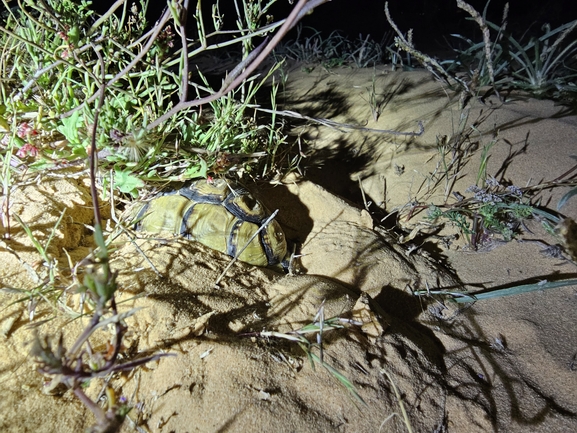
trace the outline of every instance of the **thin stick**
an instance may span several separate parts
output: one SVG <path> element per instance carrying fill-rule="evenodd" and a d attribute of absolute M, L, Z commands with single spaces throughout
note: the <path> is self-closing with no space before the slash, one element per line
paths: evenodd
<path fill-rule="evenodd" d="M 189 65 L 188 58 L 188 48 L 186 34 L 186 25 L 187 21 L 189 0 L 184 0 L 184 3 L 182 7 L 182 11 L 180 19 L 180 30 L 182 47 L 182 51 L 181 56 L 183 64 L 182 65 L 182 83 L 181 96 L 180 101 L 183 102 L 188 99 L 188 69 Z"/>
<path fill-rule="evenodd" d="M 349 124 L 336 122 L 328 119 L 309 117 L 293 111 L 287 110 L 282 110 L 282 111 L 267 109 L 256 106 L 249 105 L 249 107 L 253 107 L 259 111 L 289 117 L 310 121 L 344 132 L 342 129 L 346 129 L 355 130 L 388 134 L 398 136 L 421 136 L 425 131 L 425 129 L 422 121 L 417 121 L 419 129 L 417 132 L 409 131 L 402 131 L 382 129 L 368 128 L 361 125 Z"/>
<path fill-rule="evenodd" d="M 324 315 L 324 300 L 319 308 L 318 312 L 313 321 L 313 323 L 318 323 L 319 331 L 317 335 L 317 343 L 319 347 L 319 358 L 321 363 L 323 363 L 324 354 L 323 353 L 323 344 L 322 339 L 323 335 L 325 318 Z"/>
<path fill-rule="evenodd" d="M 363 203 L 364 203 L 365 210 L 370 213 L 370 211 L 369 207 L 372 203 L 372 201 L 367 203 L 366 196 L 362 182 L 362 181 L 359 175 L 358 179 L 359 187 L 361 191 Z"/>
<path fill-rule="evenodd" d="M 399 29 L 392 19 L 388 7 L 388 2 L 385 2 L 385 13 L 387 20 L 397 34 L 397 35 L 394 39 L 397 46 L 420 61 L 427 70 L 437 76 L 438 76 L 435 71 L 439 73 L 448 83 L 452 79 L 458 82 L 467 93 L 471 93 L 466 82 L 457 76 L 453 76 L 447 72 L 438 61 L 417 50 L 414 46 L 410 37 L 407 39 Z"/>
<path fill-rule="evenodd" d="M 487 25 L 482 16 L 469 4 L 462 0 L 457 0 L 457 7 L 464 10 L 471 15 L 471 16 L 476 22 L 480 28 L 483 34 L 484 48 L 485 58 L 487 62 L 487 67 L 489 74 L 490 79 L 493 86 L 495 85 L 494 76 L 494 71 L 492 59 L 492 47 L 489 30 Z"/>

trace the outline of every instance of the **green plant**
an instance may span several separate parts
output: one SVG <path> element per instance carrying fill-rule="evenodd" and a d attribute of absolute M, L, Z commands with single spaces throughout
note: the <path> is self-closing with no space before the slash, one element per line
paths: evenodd
<path fill-rule="evenodd" d="M 350 53 L 345 58 L 357 68 L 365 68 L 369 66 L 374 66 L 381 63 L 384 55 L 383 48 L 384 42 L 379 43 L 371 39 L 370 35 L 365 36 L 359 34 L 358 38 L 352 42 L 349 46 Z"/>
<path fill-rule="evenodd" d="M 553 234 L 554 228 L 560 221 L 560 217 L 552 211 L 540 208 L 537 203 L 537 194 L 545 189 L 561 186 L 572 186 L 576 183 L 570 176 L 575 167 L 553 180 L 529 187 L 520 188 L 513 185 L 503 184 L 493 177 L 487 174 L 487 168 L 492 148 L 500 141 L 497 134 L 482 148 L 475 183 L 464 192 L 471 195 L 466 197 L 454 189 L 455 183 L 463 174 L 464 167 L 468 164 L 481 139 L 474 141 L 472 135 L 479 134 L 478 127 L 485 117 L 481 116 L 469 125 L 469 110 L 462 110 L 457 128 L 450 137 L 442 136 L 437 138 L 439 160 L 434 170 L 425 177 L 417 192 L 417 197 L 399 212 L 399 225 L 404 226 L 419 213 L 426 210 L 428 223 L 419 223 L 411 229 L 410 235 L 401 237 L 401 242 L 407 242 L 423 231 L 429 234 L 434 227 L 434 223 L 444 221 L 451 223 L 463 234 L 472 249 L 488 246 L 493 242 L 495 236 L 499 236 L 505 241 L 510 241 L 516 236 L 524 220 L 531 218 L 538 218 L 549 233 Z M 440 202 L 434 202 L 433 198 L 440 188 L 444 188 L 444 199 Z M 458 200 L 454 203 L 448 204 L 451 195 Z M 568 194 L 561 201 L 562 206 L 568 198 Z"/>
<path fill-rule="evenodd" d="M 545 24 L 543 36 L 530 38 L 528 42 L 519 41 L 506 30 L 508 9 L 505 5 L 502 22 L 499 26 L 486 20 L 488 4 L 481 15 L 472 6 L 461 0 L 457 0 L 457 6 L 471 15 L 470 19 L 476 22 L 480 29 L 483 37 L 482 41 L 476 42 L 457 34 L 451 35 L 466 46 L 455 48 L 457 58 L 442 61 L 438 61 L 419 51 L 413 45 L 411 31 L 406 36 L 400 31 L 390 16 L 386 2 L 385 11 L 387 18 L 397 35 L 394 39 L 396 47 L 404 51 L 418 61 L 433 74 L 447 83 L 450 88 L 457 88 L 465 95 L 463 102 L 475 96 L 481 87 L 490 85 L 498 95 L 501 90 L 509 88 L 523 89 L 539 97 L 551 96 L 557 98 L 574 97 L 577 88 L 572 80 L 577 76 L 577 61 L 575 55 L 577 51 L 577 40 L 568 36 L 577 28 L 577 19 L 553 29 Z M 390 52 L 396 52 L 389 47 Z M 492 37 L 491 30 L 495 32 Z"/>
<path fill-rule="evenodd" d="M 237 30 L 223 29 L 224 21 L 215 2 L 212 15 L 213 32 L 207 33 L 202 8 L 186 9 L 188 2 L 169 1 L 169 7 L 149 31 L 145 20 L 146 2 L 135 4 L 119 0 L 101 17 L 96 16 L 87 2 L 50 0 L 36 4 L 30 2 L 15 9 L 8 9 L 7 16 L 0 29 L 1 69 L 3 77 L 0 87 L 0 121 L 7 133 L 11 133 L 28 119 L 34 119 L 31 128 L 40 132 L 34 143 L 35 153 L 25 160 L 27 168 L 40 170 L 50 166 L 75 163 L 87 156 L 98 90 L 103 83 L 107 95 L 102 109 L 97 139 L 102 167 L 108 169 L 103 176 L 105 184 L 112 182 L 122 191 L 137 195 L 142 182 L 184 180 L 237 168 L 236 155 L 253 155 L 257 149 L 268 153 L 267 143 L 282 143 L 282 134 L 275 141 L 269 138 L 279 130 L 266 125 L 266 121 L 257 126 L 253 105 L 258 103 L 257 91 L 265 85 L 266 79 L 248 79 L 253 72 L 282 37 L 305 13 L 327 0 L 300 0 L 288 20 L 270 22 L 267 12 L 275 1 L 236 1 L 238 14 Z M 190 60 L 235 44 L 243 45 L 243 59 L 226 77 L 220 90 L 214 90 L 208 85 L 201 72 L 188 71 Z M 253 39 L 278 30 L 276 36 L 253 50 Z M 197 26 L 187 34 L 186 16 L 191 16 Z M 224 167 L 218 162 L 227 159 L 235 162 Z M 20 151 L 25 143 L 14 142 L 15 150 Z M 246 157 L 240 166 L 250 166 Z M 103 78 L 97 71 L 103 66 Z M 205 105 L 203 111 L 193 109 Z M 279 65 L 274 65 L 269 74 Z"/>
<path fill-rule="evenodd" d="M 552 281 L 542 280 L 538 282 L 529 284 L 515 285 L 508 287 L 496 288 L 470 293 L 459 292 L 440 290 L 429 290 L 415 291 L 413 294 L 417 296 L 423 296 L 438 295 L 447 297 L 451 300 L 458 303 L 469 303 L 481 300 L 528 293 L 535 291 L 540 291 L 550 289 L 577 285 L 577 279 L 560 279 L 562 280 Z"/>
<path fill-rule="evenodd" d="M 508 8 L 504 11 L 502 23 L 498 25 L 486 20 L 487 4 L 482 16 L 464 2 L 459 2 L 464 4 L 463 8 L 471 14 L 482 30 L 484 38 L 482 42 L 475 42 L 460 35 L 451 35 L 465 44 L 466 48 L 454 48 L 458 58 L 440 63 L 447 66 L 447 72 L 454 73 L 465 71 L 471 81 L 476 81 L 478 86 L 492 85 L 497 91 L 507 88 L 514 88 L 527 91 L 536 96 L 542 97 L 547 96 L 558 97 L 576 90 L 572 81 L 577 75 L 575 71 L 576 66 L 577 40 L 570 37 L 577 27 L 577 19 L 552 29 L 548 23 L 543 26 L 544 34 L 538 37 L 532 37 L 526 42 L 516 38 L 506 30 Z M 496 34 L 491 38 L 489 34 L 490 29 Z"/>
<path fill-rule="evenodd" d="M 2 195 L 0 203 L 0 220 L 4 229 L 3 239 L 10 239 L 10 220 L 9 216 L 12 175 L 13 170 L 15 170 L 12 166 L 13 156 L 15 152 L 15 147 L 16 139 L 14 134 L 6 134 L 4 136 L 4 150 L 1 155 L 0 178 L 0 182 L 2 189 Z"/>
<path fill-rule="evenodd" d="M 539 220 L 550 235 L 558 239 L 556 229 L 563 220 L 562 216 L 555 212 L 539 206 L 539 193 L 545 190 L 562 186 L 573 187 L 562 198 L 558 205 L 558 211 L 575 193 L 575 179 L 570 175 L 577 169 L 577 165 L 555 179 L 532 186 L 522 187 L 502 183 L 487 173 L 488 162 L 491 155 L 491 149 L 499 142 L 498 133 L 482 148 L 475 183 L 466 190 L 467 197 L 454 189 L 456 180 L 463 176 L 463 171 L 481 142 L 472 140 L 472 133 L 479 133 L 477 126 L 485 119 L 481 115 L 476 121 L 468 125 L 469 110 L 462 110 L 458 127 L 451 137 L 442 136 L 437 138 L 439 160 L 434 170 L 425 177 L 412 201 L 399 210 L 398 223 L 401 228 L 410 228 L 410 234 L 400 237 L 400 242 L 405 243 L 413 239 L 420 233 L 426 235 L 431 233 L 440 227 L 434 223 L 448 222 L 456 227 L 467 240 L 470 248 L 475 250 L 493 245 L 496 236 L 505 241 L 510 241 L 519 234 L 525 220 L 533 218 Z M 409 223 L 422 211 L 426 211 L 426 222 Z M 441 202 L 434 198 L 440 188 L 444 188 L 444 196 Z M 452 194 L 457 201 L 449 204 L 449 198 Z"/>
<path fill-rule="evenodd" d="M 414 68 L 413 64 L 414 64 L 412 56 L 409 52 L 405 52 L 404 55 L 400 46 L 395 42 L 393 37 L 392 43 L 389 39 L 392 38 L 392 33 L 386 35 L 383 39 L 384 43 L 383 44 L 388 55 L 388 59 L 391 64 L 391 70 L 396 71 L 398 67 L 404 70 L 411 70 Z M 403 35 L 403 38 L 407 40 L 412 40 L 412 34 L 413 30 L 411 28 L 406 35 Z"/>
<path fill-rule="evenodd" d="M 433 221 L 441 219 L 446 219 L 454 223 L 467 238 L 471 247 L 475 250 L 489 242 L 494 235 L 499 235 L 506 241 L 513 239 L 523 219 L 534 217 L 540 218 L 549 230 L 559 222 L 559 218 L 550 212 L 540 209 L 529 201 L 523 189 L 512 185 L 503 187 L 495 178 L 488 177 L 483 188 L 476 186 L 468 187 L 467 192 L 472 193 L 472 197 L 462 199 L 453 205 L 429 206 L 428 218 Z"/>
<path fill-rule="evenodd" d="M 37 304 L 41 299 L 47 301 L 49 305 L 53 305 L 48 298 L 52 293 L 58 298 L 62 292 L 61 288 L 57 287 L 56 283 L 57 271 L 57 264 L 55 260 L 48 250 L 57 230 L 60 225 L 65 214 L 64 210 L 51 230 L 45 243 L 40 242 L 26 222 L 25 222 L 16 214 L 12 215 L 25 232 L 40 256 L 42 260 L 41 266 L 35 268 L 23 263 L 24 266 L 28 268 L 29 273 L 33 276 L 38 285 L 30 290 L 13 288 L 9 291 L 15 294 L 23 294 L 24 297 L 14 302 L 28 300 L 29 319 L 33 320 Z"/>
<path fill-rule="evenodd" d="M 427 201 L 440 187 L 444 187 L 444 201 L 445 203 L 453 191 L 454 184 L 462 174 L 465 167 L 471 158 L 474 149 L 478 143 L 472 137 L 473 133 L 478 133 L 477 126 L 483 122 L 484 117 L 481 116 L 468 125 L 470 109 L 460 110 L 458 123 L 450 136 L 436 136 L 437 151 L 439 155 L 439 159 L 433 172 L 426 176 L 419 188 L 417 192 L 419 196 L 418 202 Z"/>
<path fill-rule="evenodd" d="M 405 407 L 402 396 L 397 387 L 395 383 L 391 374 L 386 370 L 382 368 L 381 372 L 387 379 L 392 388 L 398 403 L 399 407 L 401 411 L 401 415 L 394 413 L 388 416 L 381 424 L 381 428 L 391 419 L 395 416 L 401 417 L 404 423 L 408 433 L 413 433 L 412 425 L 411 425 L 406 408 Z"/>
<path fill-rule="evenodd" d="M 526 43 L 522 44 L 508 34 L 507 41 L 510 45 L 509 52 L 511 59 L 511 73 L 515 79 L 511 82 L 515 87 L 526 90 L 538 96 L 543 96 L 549 94 L 554 94 L 567 89 L 571 80 L 577 76 L 576 72 L 571 73 L 571 67 L 577 66 L 575 55 L 577 51 L 577 39 L 567 37 L 577 28 L 577 19 L 551 30 L 548 24 L 544 26 L 545 33 L 540 37 L 531 39 Z M 498 28 L 495 24 L 487 23 L 494 28 Z"/>
<path fill-rule="evenodd" d="M 490 157 L 490 152 L 492 148 L 498 141 L 497 139 L 493 139 L 487 144 L 483 148 L 481 155 L 481 159 L 479 167 L 475 185 L 479 186 L 480 182 L 482 187 L 488 183 L 488 179 L 490 179 L 489 182 L 493 182 L 493 179 L 488 177 L 487 172 L 487 167 L 488 161 Z"/>
<path fill-rule="evenodd" d="M 65 348 L 62 333 L 54 346 L 51 342 L 51 338 L 47 336 L 41 337 L 37 335 L 31 352 L 36 359 L 40 373 L 53 377 L 48 389 L 53 390 L 60 386 L 71 389 L 76 396 L 95 416 L 97 422 L 90 431 L 95 432 L 113 432 L 118 431 L 130 409 L 123 398 L 117 400 L 113 388 L 106 387 L 107 409 L 103 410 L 99 405 L 88 397 L 83 389 L 85 384 L 95 378 L 108 376 L 116 372 L 132 370 L 149 362 L 157 360 L 170 354 L 157 354 L 128 361 L 121 362 L 119 356 L 121 352 L 122 340 L 127 330 L 124 320 L 137 312 L 137 308 L 119 314 L 115 300 L 115 293 L 118 288 L 116 282 L 117 274 L 110 269 L 108 249 L 99 223 L 95 227 L 95 239 L 97 247 L 93 254 L 91 263 L 85 268 L 84 282 L 76 289 L 86 295 L 85 303 L 91 307 L 92 312 L 89 323 L 70 348 Z M 113 338 L 109 343 L 110 351 L 106 348 L 100 351 L 95 350 L 91 340 L 99 332 L 105 335 L 109 334 L 108 327 L 114 327 Z"/>
<path fill-rule="evenodd" d="M 302 39 L 301 35 L 302 31 L 302 27 L 300 24 L 297 29 L 297 38 L 293 41 L 284 41 L 275 48 L 274 52 L 275 58 L 286 58 L 307 63 L 314 63 L 323 58 L 322 40 L 319 31 L 314 31 L 312 36 Z"/>
<path fill-rule="evenodd" d="M 374 71 L 371 82 L 371 86 L 367 88 L 367 92 L 368 96 L 367 101 L 369 105 L 371 112 L 372 117 L 374 122 L 377 122 L 379 118 L 383 108 L 385 101 L 382 95 L 377 95 L 376 82 L 376 71 Z"/>
<path fill-rule="evenodd" d="M 351 39 L 337 31 L 332 32 L 324 39 L 320 31 L 310 28 L 306 29 L 313 33 L 309 36 L 302 36 L 303 28 L 299 26 L 297 36 L 294 40 L 285 41 L 276 48 L 274 53 L 276 58 L 285 58 L 306 63 L 317 63 L 328 69 L 345 65 L 351 65 L 360 68 L 381 64 L 383 57 L 383 43 L 376 42 L 369 36 L 359 35 L 357 39 Z"/>
<path fill-rule="evenodd" d="M 442 61 L 441 64 L 446 67 L 448 73 L 453 74 L 464 72 L 470 81 L 476 81 L 478 87 L 488 86 L 493 83 L 490 71 L 488 67 L 484 42 L 475 42 L 467 38 L 457 34 L 450 35 L 460 40 L 466 47 L 453 48 L 457 56 L 456 58 Z M 492 55 L 494 66 L 493 72 L 495 79 L 495 85 L 500 88 L 505 84 L 511 82 L 510 78 L 506 76 L 508 69 L 508 63 L 503 60 L 504 53 L 500 45 L 493 46 Z"/>
<path fill-rule="evenodd" d="M 249 78 L 251 73 L 291 27 L 308 11 L 327 0 L 300 0 L 287 20 L 263 24 L 263 16 L 274 1 L 244 3 L 246 21 L 239 21 L 239 37 L 210 45 L 209 41 L 230 33 L 221 29 L 222 18 L 218 12 L 218 3 L 213 10 L 214 33 L 205 34 L 202 12 L 195 8 L 198 38 L 186 43 L 184 19 L 187 11 L 177 2 L 171 2 L 170 7 L 150 30 L 145 32 L 144 12 L 146 3 L 129 5 L 127 1 L 117 1 L 103 16 L 97 17 L 85 1 L 49 1 L 38 3 L 28 2 L 11 9 L 4 0 L 7 11 L 0 26 L 0 69 L 3 75 L 0 85 L 0 182 L 2 190 L 1 215 L 5 240 L 10 238 L 10 194 L 14 187 L 14 178 L 33 170 L 64 167 L 81 163 L 90 156 L 100 160 L 102 186 L 113 184 L 121 192 L 137 196 L 145 181 L 179 181 L 206 175 L 209 171 L 221 174 L 230 169 L 251 169 L 247 161 L 268 156 L 261 148 L 270 149 L 269 170 L 274 168 L 274 152 L 284 141 L 273 114 L 272 126 L 261 124 L 254 109 L 257 93 L 278 65 L 260 77 Z M 247 43 L 255 36 L 268 33 L 280 27 L 274 43 L 266 43 L 252 52 L 230 73 L 218 92 L 211 90 L 201 73 L 197 83 L 188 80 L 187 61 L 205 51 L 238 43 Z M 54 291 L 58 297 L 63 289 L 54 287 L 55 265 L 47 249 L 57 226 L 53 228 L 46 244 L 39 242 L 23 220 L 14 215 L 43 259 L 48 275 L 40 275 L 34 270 L 39 287 L 10 291 L 26 294 L 32 315 L 37 300 Z M 174 50 L 173 28 L 178 30 L 186 44 Z M 188 100 L 188 86 L 196 89 L 199 99 Z M 171 112 L 165 113 L 175 95 L 181 98 Z M 190 111 L 201 104 L 210 105 L 206 110 Z M 274 108 L 277 87 L 273 85 L 271 96 Z M 175 72 L 173 66 L 180 63 L 180 68 Z M 98 156 L 90 150 L 99 148 Z"/>

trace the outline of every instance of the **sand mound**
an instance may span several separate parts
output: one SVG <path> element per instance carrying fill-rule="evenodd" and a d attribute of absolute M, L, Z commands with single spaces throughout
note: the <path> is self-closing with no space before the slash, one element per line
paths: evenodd
<path fill-rule="evenodd" d="M 91 381 L 85 392 L 96 400 L 106 382 L 133 407 L 123 431 L 197 431 L 405 431 L 399 408 L 392 383 L 399 390 L 414 431 L 571 431 L 577 428 L 577 380 L 575 364 L 577 298 L 573 287 L 481 302 L 463 310 L 411 295 L 414 290 L 462 287 L 473 290 L 541 278 L 575 276 L 572 262 L 543 256 L 534 242 L 499 244 L 480 253 L 466 250 L 463 239 L 424 245 L 415 241 L 400 245 L 384 228 L 372 226 L 382 213 L 394 212 L 428 188 L 426 181 L 438 162 L 437 136 L 451 133 L 462 115 L 442 88 L 423 73 L 388 73 L 384 70 L 335 70 L 326 73 L 319 69 L 312 74 L 292 72 L 291 101 L 305 114 L 347 122 L 372 118 L 363 95 L 376 74 L 377 84 L 390 93 L 380 120 L 366 126 L 404 131 L 416 129 L 418 119 L 425 122 L 425 135 L 413 139 L 361 131 L 347 133 L 310 128 L 304 134 L 315 143 L 306 162 L 305 179 L 289 178 L 283 185 L 260 185 L 255 191 L 271 209 L 279 209 L 278 219 L 290 239 L 302 246 L 301 275 L 293 276 L 236 262 L 216 289 L 214 285 L 230 258 L 191 242 L 166 236 L 129 241 L 118 237 L 112 257 L 112 268 L 119 272 L 119 308 L 123 311 L 143 307 L 128 319 L 122 362 L 160 352 L 173 354 L 133 371 Z M 2 287 L 0 321 L 0 431 L 78 432 L 94 423 L 92 414 L 69 392 L 48 394 L 29 352 L 35 331 L 43 335 L 65 334 L 64 343 L 69 348 L 87 322 L 87 318 L 72 320 L 61 310 L 79 311 L 71 266 L 88 255 L 92 246 L 90 197 L 83 174 L 64 173 L 16 188 L 10 197 L 11 215 L 19 215 L 42 244 L 47 241 L 58 218 L 67 209 L 47 251 L 56 261 L 56 285 L 64 290 L 58 303 L 29 303 L 30 291 L 39 290 L 48 276 L 43 261 L 23 229 L 11 218 L 11 239 L 0 243 L 0 280 Z M 492 150 L 488 172 L 502 173 L 515 184 L 557 176 L 571 167 L 571 143 L 577 129 L 577 119 L 548 101 L 523 100 L 504 106 L 476 104 L 467 114 L 479 132 L 478 140 L 452 188 L 462 192 L 474 182 L 483 141 L 497 129 L 503 139 Z M 364 404 L 326 369 L 317 364 L 315 370 L 298 344 L 263 332 L 289 332 L 311 323 L 324 301 L 325 317 L 338 316 L 364 323 L 323 332 L 323 359 L 351 382 Z M 112 329 L 96 333 L 92 346 L 95 351 L 105 351 Z M 556 188 L 543 202 L 552 208 L 565 190 Z M 563 209 L 569 217 L 577 213 L 577 199 Z M 443 187 L 426 197 L 432 201 L 444 195 Z"/>

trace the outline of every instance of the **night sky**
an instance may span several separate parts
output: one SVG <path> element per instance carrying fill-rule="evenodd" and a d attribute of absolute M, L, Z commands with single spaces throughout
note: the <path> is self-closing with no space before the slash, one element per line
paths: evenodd
<path fill-rule="evenodd" d="M 452 33 L 457 33 L 468 36 L 480 35 L 477 25 L 466 19 L 470 15 L 456 7 L 456 0 L 389 0 L 389 8 L 392 16 L 402 32 L 413 28 L 415 43 L 422 48 L 434 48 L 434 45 L 446 45 L 443 39 Z M 360 32 L 364 35 L 370 34 L 377 42 L 391 29 L 385 18 L 384 9 L 384 0 L 334 0 L 319 7 L 312 15 L 303 20 L 303 24 L 327 32 L 338 29 L 352 37 L 357 37 Z M 527 31 L 541 35 L 541 26 L 547 22 L 555 26 L 577 19 L 577 0 L 509 0 L 509 10 L 508 29 L 515 35 L 520 35 Z M 497 23 L 501 22 L 504 6 L 507 2 L 503 0 L 492 0 L 487 11 L 488 20 Z M 486 0 L 469 0 L 468 3 L 481 13 L 486 4 Z"/>
<path fill-rule="evenodd" d="M 393 18 L 403 33 L 413 28 L 415 43 L 420 50 L 446 48 L 450 33 L 457 33 L 480 40 L 480 33 L 476 24 L 466 19 L 469 14 L 457 8 L 455 0 L 389 0 L 389 7 Z M 384 12 L 384 0 L 333 0 L 318 7 L 316 11 L 302 21 L 302 25 L 313 27 L 327 35 L 334 30 L 339 30 L 352 38 L 369 34 L 374 40 L 379 41 L 387 34 L 391 34 L 391 29 L 386 20 Z M 544 23 L 549 23 L 554 27 L 577 18 L 577 0 L 509 0 L 509 10 L 508 29 L 517 37 L 525 33 L 543 35 L 541 28 Z M 506 0 L 491 0 L 487 12 L 487 17 L 491 22 L 500 23 Z M 233 0 L 220 0 L 221 9 L 228 21 L 229 28 L 234 28 L 235 13 Z M 286 17 L 292 8 L 288 0 L 279 0 L 272 9 L 275 20 Z M 149 20 L 152 24 L 166 5 L 165 1 L 149 0 Z M 99 12 L 103 12 L 113 1 L 94 0 L 93 5 Z M 482 13 L 487 0 L 468 0 L 469 4 Z M 210 6 L 215 2 L 211 0 L 202 0 L 203 7 L 207 9 L 207 17 L 210 22 Z M 195 6 L 197 1 L 191 0 L 190 5 Z"/>

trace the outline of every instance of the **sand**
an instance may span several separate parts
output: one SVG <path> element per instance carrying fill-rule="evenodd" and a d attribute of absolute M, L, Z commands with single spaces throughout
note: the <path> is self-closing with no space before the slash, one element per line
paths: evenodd
<path fill-rule="evenodd" d="M 338 130 L 311 124 L 295 127 L 291 133 L 300 137 L 304 156 L 297 171 L 276 183 L 250 186 L 270 209 L 279 209 L 278 220 L 289 238 L 301 244 L 301 274 L 294 276 L 241 263 L 234 264 L 217 289 L 213 284 L 230 259 L 193 242 L 169 236 L 138 240 L 137 245 L 155 266 L 157 274 L 131 241 L 118 237 L 111 264 L 119 273 L 119 310 L 141 309 L 126 320 L 128 327 L 121 360 L 125 361 L 158 352 L 173 354 L 133 371 L 91 381 L 85 392 L 96 400 L 106 382 L 133 407 L 122 431 L 181 432 L 251 431 L 282 432 L 407 432 L 395 392 L 397 388 L 414 432 L 567 432 L 577 430 L 577 287 L 567 287 L 455 306 L 438 298 L 413 296 L 413 291 L 443 289 L 471 291 L 576 275 L 575 262 L 545 256 L 537 240 L 553 244 L 558 242 L 535 221 L 528 221 L 518 239 L 507 243 L 490 238 L 475 252 L 450 223 L 433 233 L 424 211 L 407 220 L 407 202 L 444 203 L 445 183 L 434 186 L 431 175 L 439 165 L 438 140 L 455 135 L 465 112 L 469 137 L 465 156 L 451 189 L 462 194 L 475 183 L 482 149 L 495 137 L 499 139 L 492 148 L 486 173 L 517 186 L 534 185 L 560 176 L 575 164 L 577 119 L 565 106 L 512 94 L 504 104 L 495 97 L 471 101 L 464 111 L 459 108 L 459 98 L 427 73 L 394 71 L 384 66 L 374 69 L 315 69 L 310 73 L 296 65 L 290 70 L 282 107 L 310 116 L 382 130 L 418 131 L 420 120 L 426 131 L 418 138 L 363 130 Z M 0 431 L 12 432 L 78 432 L 94 423 L 93 415 L 69 391 L 46 394 L 46 379 L 39 375 L 29 353 L 35 332 L 46 335 L 64 334 L 64 344 L 69 347 L 88 320 L 56 314 L 48 302 L 38 302 L 31 317 L 26 293 L 0 292 Z M 88 254 L 92 245 L 90 197 L 86 172 L 55 172 L 13 190 L 10 210 L 27 223 L 41 242 L 45 242 L 63 209 L 67 210 L 48 251 L 58 262 L 57 283 L 66 288 L 59 305 L 78 308 L 71 265 Z M 272 336 L 258 336 L 263 331 L 289 332 L 312 322 L 323 301 L 326 315 L 352 318 L 365 323 L 323 332 L 323 360 L 350 380 L 363 404 L 321 365 L 314 368 L 297 344 Z M 28 291 L 39 285 L 43 262 L 23 230 L 12 220 L 11 239 L 0 243 L 0 286 Z M 541 203 L 553 210 L 568 187 L 543 191 Z M 372 81 L 383 103 L 377 120 L 373 117 L 368 100 Z M 111 329 L 94 335 L 93 350 L 105 350 Z M 577 218 L 577 198 L 562 208 L 564 216 Z M 404 233 L 390 228 L 397 212 Z M 447 202 L 457 201 L 450 193 Z"/>

